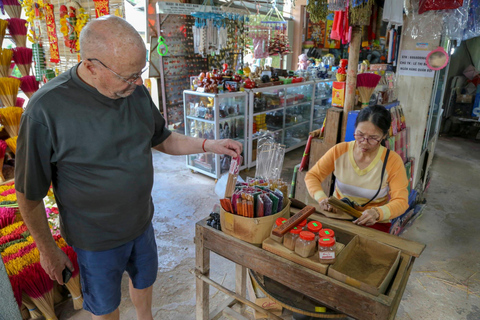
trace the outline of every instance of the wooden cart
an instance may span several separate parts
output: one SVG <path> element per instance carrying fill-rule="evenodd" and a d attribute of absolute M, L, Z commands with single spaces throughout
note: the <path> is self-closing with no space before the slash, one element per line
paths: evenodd
<path fill-rule="evenodd" d="M 319 221 L 325 226 L 338 229 L 350 234 L 362 236 L 397 248 L 401 251 L 401 259 L 388 291 L 377 296 L 368 293 L 274 254 L 207 226 L 206 220 L 199 221 L 196 225 L 196 234 L 195 238 L 196 250 L 196 315 L 197 320 L 217 319 L 223 314 L 231 315 L 236 319 L 246 319 L 229 307 L 238 302 L 243 308 L 247 305 L 269 315 L 270 319 L 281 319 L 246 299 L 246 268 L 250 269 L 276 281 L 321 303 L 330 308 L 357 319 L 373 320 L 378 319 L 394 319 L 415 260 L 424 251 L 425 245 L 394 236 L 368 228 L 357 226 L 349 222 L 330 219 L 315 214 L 310 217 Z M 208 278 L 210 265 L 210 251 L 236 263 L 236 292 L 232 292 Z M 213 312 L 209 313 L 209 284 L 232 297 Z"/>

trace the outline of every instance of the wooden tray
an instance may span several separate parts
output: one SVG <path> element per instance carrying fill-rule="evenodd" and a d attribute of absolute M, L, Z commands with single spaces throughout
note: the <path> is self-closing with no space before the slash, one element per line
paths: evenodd
<path fill-rule="evenodd" d="M 296 254 L 295 252 L 288 249 L 286 247 L 270 238 L 263 241 L 262 248 L 268 251 L 291 261 L 318 272 L 326 275 L 329 265 L 320 263 L 319 260 L 318 252 L 312 256 L 307 258 L 304 258 Z M 337 243 L 336 252 L 337 257 L 346 245 L 341 243 Z"/>

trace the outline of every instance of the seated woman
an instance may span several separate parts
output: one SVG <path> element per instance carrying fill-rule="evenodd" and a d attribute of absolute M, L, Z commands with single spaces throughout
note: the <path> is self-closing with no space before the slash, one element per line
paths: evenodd
<path fill-rule="evenodd" d="M 321 209 L 336 212 L 328 203 L 327 195 L 323 191 L 321 183 L 332 171 L 336 178 L 334 196 L 339 199 L 346 198 L 356 203 L 358 209 L 363 212 L 361 217 L 352 222 L 358 225 L 373 226 L 373 228 L 388 232 L 390 227 L 390 220 L 404 213 L 408 208 L 408 181 L 405 168 L 402 159 L 397 153 L 387 150 L 382 144 L 388 133 L 391 123 L 391 116 L 389 111 L 382 106 L 378 105 L 362 109 L 356 120 L 355 126 L 354 141 L 340 143 L 331 148 L 311 169 L 307 174 L 305 180 L 309 194 L 320 204 Z"/>

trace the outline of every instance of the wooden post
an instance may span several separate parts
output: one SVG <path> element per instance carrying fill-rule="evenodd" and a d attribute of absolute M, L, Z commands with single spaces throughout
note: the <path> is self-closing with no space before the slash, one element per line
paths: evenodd
<path fill-rule="evenodd" d="M 247 276 L 246 269 L 243 265 L 236 264 L 236 279 L 235 284 L 236 290 L 235 290 L 238 295 L 244 298 L 246 298 L 246 278 Z M 246 309 L 244 304 L 242 302 L 240 305 L 240 313 L 244 315 L 245 309 Z"/>
<path fill-rule="evenodd" d="M 353 26 L 352 35 L 349 52 L 348 65 L 346 84 L 345 103 L 344 105 L 341 138 L 341 142 L 345 140 L 345 135 L 348 116 L 348 113 L 354 109 L 355 98 L 357 79 L 357 72 L 359 60 L 359 53 L 361 45 L 361 27 L 357 26 Z"/>
<path fill-rule="evenodd" d="M 196 270 L 201 274 L 207 277 L 209 276 L 210 264 L 210 251 L 204 247 L 204 238 L 202 226 L 196 225 L 195 246 L 196 244 Z M 196 281 L 196 320 L 209 320 L 209 285 L 199 278 L 197 276 Z"/>

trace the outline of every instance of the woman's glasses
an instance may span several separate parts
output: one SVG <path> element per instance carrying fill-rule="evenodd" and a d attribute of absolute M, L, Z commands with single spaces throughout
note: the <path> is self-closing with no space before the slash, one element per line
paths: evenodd
<path fill-rule="evenodd" d="M 359 142 L 363 142 L 363 141 L 367 140 L 367 143 L 371 145 L 375 145 L 379 143 L 380 143 L 381 139 L 370 137 L 366 137 L 362 134 L 354 134 L 355 139 Z"/>

